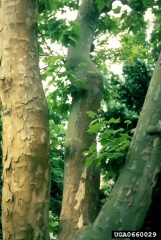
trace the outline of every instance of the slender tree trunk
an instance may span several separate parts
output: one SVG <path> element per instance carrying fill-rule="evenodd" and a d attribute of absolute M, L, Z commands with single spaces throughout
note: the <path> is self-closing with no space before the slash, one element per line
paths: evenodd
<path fill-rule="evenodd" d="M 0 14 L 0 96 L 2 104 L 3 120 L 3 169 L 2 212 L 3 240 L 49 240 L 48 223 L 48 214 L 50 185 L 49 180 L 50 176 L 49 171 L 49 142 L 48 119 L 48 110 L 40 78 L 36 31 L 37 33 L 37 22 L 38 0 L 26 0 L 20 1 L 14 0 L 10 1 L 6 0 L 2 0 Z"/>
<path fill-rule="evenodd" d="M 113 190 L 107 201 L 103 207 L 94 224 L 80 235 L 77 240 L 108 240 L 112 239 L 111 234 L 112 230 L 139 230 L 143 223 L 148 209 L 152 200 L 152 192 L 160 172 L 161 162 L 161 108 L 160 104 L 161 100 L 161 54 L 156 65 L 147 94 L 145 101 L 139 120 L 135 134 L 134 134 L 127 158 L 126 164 L 125 164 Z"/>
<path fill-rule="evenodd" d="M 93 39 L 93 35 L 96 24 L 99 17 L 99 11 L 91 4 L 89 0 L 83 0 L 80 7 L 76 21 L 76 22 L 80 27 L 82 31 L 82 35 L 75 48 L 69 47 L 68 55 L 67 59 L 69 63 L 69 68 L 72 70 L 75 77 L 72 81 L 73 95 L 72 93 L 73 100 L 67 128 L 65 151 L 65 161 L 63 202 L 60 219 L 60 228 L 58 236 L 58 239 L 63 240 L 69 240 L 74 239 L 77 234 L 94 221 L 98 213 L 99 185 L 100 176 L 99 175 L 99 170 L 94 165 L 89 168 L 84 168 L 86 158 L 81 154 L 86 150 L 88 150 L 92 143 L 96 140 L 96 136 L 87 133 L 88 127 L 91 121 L 87 114 L 89 110 L 95 112 L 99 109 L 103 88 L 102 78 L 96 67 L 90 59 L 90 50 Z M 87 87 L 82 87 L 81 83 Z"/>

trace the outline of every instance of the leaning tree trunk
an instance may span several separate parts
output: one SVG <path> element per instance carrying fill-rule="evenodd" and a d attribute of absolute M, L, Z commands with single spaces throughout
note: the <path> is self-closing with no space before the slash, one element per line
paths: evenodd
<path fill-rule="evenodd" d="M 93 35 L 96 24 L 99 17 L 99 13 L 96 7 L 95 8 L 90 0 L 83 0 L 78 12 L 76 22 L 82 30 L 81 36 L 75 48 L 69 47 L 67 59 L 69 63 L 69 67 L 73 72 L 74 78 L 71 82 L 73 91 L 72 96 L 73 97 L 71 110 L 68 122 L 67 135 L 66 133 L 65 156 L 64 187 L 62 209 L 60 219 L 60 227 L 58 237 L 61 240 L 69 240 L 74 239 L 77 234 L 94 221 L 98 213 L 99 185 L 100 176 L 99 175 L 99 171 L 94 165 L 86 169 L 85 166 L 86 157 L 84 157 L 82 153 L 89 148 L 94 141 L 96 141 L 96 136 L 87 133 L 88 128 L 91 121 L 86 112 L 90 110 L 96 113 L 100 106 L 101 96 L 102 98 L 103 85 L 102 78 L 96 67 L 90 59 L 90 50 L 93 39 Z"/>
<path fill-rule="evenodd" d="M 49 179 L 49 142 L 48 119 L 48 110 L 40 78 L 38 57 L 37 40 L 36 34 L 37 30 L 37 22 L 38 0 L 26 0 L 20 1 L 14 0 L 10 1 L 6 0 L 2 0 L 0 14 L 0 96 L 2 104 L 3 124 L 3 169 L 2 212 L 3 240 L 15 240 L 19 239 L 26 240 L 30 239 L 35 240 L 49 240 L 48 223 L 49 193 L 50 188 Z"/>
<path fill-rule="evenodd" d="M 112 239 L 111 234 L 112 230 L 139 230 L 143 223 L 148 209 L 152 200 L 152 192 L 160 172 L 161 164 L 161 105 L 160 107 L 161 99 L 161 54 L 156 65 L 147 94 L 145 101 L 133 139 L 130 147 L 125 166 L 124 166 L 120 175 L 112 192 L 93 225 L 80 235 L 77 240 L 108 240 Z"/>

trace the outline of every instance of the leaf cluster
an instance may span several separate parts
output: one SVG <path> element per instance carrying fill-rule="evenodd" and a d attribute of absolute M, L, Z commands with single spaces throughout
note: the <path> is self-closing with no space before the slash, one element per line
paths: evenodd
<path fill-rule="evenodd" d="M 66 11 L 65 7 L 67 7 L 71 10 L 77 10 L 79 6 L 79 0 L 72 0 L 74 1 L 66 0 L 39 0 L 39 13 L 41 13 L 45 11 L 50 12 L 55 12 L 60 11 L 62 13 Z"/>
<path fill-rule="evenodd" d="M 58 217 L 53 215 L 51 211 L 49 211 L 49 232 L 52 233 L 57 233 L 59 224 L 58 219 Z"/>
<path fill-rule="evenodd" d="M 98 143 L 99 143 L 101 147 L 99 151 L 97 152 L 95 151 L 96 147 L 96 143 L 93 143 L 89 149 L 89 150 L 84 152 L 83 154 L 89 157 L 87 157 L 85 166 L 88 167 L 94 162 L 100 166 L 103 170 L 108 172 L 109 179 L 110 178 L 114 178 L 115 180 L 118 175 L 125 158 L 130 143 L 131 137 L 123 128 L 119 128 L 115 130 L 111 127 L 116 124 L 117 125 L 120 121 L 120 119 L 116 119 L 112 118 L 109 121 L 97 118 L 91 122 L 88 131 L 90 134 L 94 133 L 98 135 Z M 92 111 L 87 112 L 87 113 L 89 117 L 94 118 L 94 113 L 90 112 Z M 128 120 L 124 122 L 128 125 L 132 122 Z"/>
<path fill-rule="evenodd" d="M 50 210 L 55 214 L 53 215 L 59 216 L 61 208 L 62 199 L 63 185 L 63 181 L 64 155 L 64 143 L 65 133 L 64 126 L 61 122 L 61 118 L 56 114 L 52 113 L 50 116 L 49 124 L 50 128 L 50 149 L 51 169 L 51 181 L 50 206 Z"/>

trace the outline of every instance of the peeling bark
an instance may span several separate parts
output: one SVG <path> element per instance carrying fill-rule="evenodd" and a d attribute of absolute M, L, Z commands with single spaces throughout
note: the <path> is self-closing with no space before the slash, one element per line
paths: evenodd
<path fill-rule="evenodd" d="M 75 48 L 69 46 L 67 61 L 68 59 L 69 67 L 72 70 L 75 77 L 71 82 L 73 89 L 72 97 L 73 97 L 71 110 L 68 122 L 65 147 L 65 160 L 63 201 L 60 219 L 60 227 L 58 237 L 61 240 L 68 240 L 75 239 L 75 236 L 94 221 L 98 213 L 99 187 L 99 170 L 94 165 L 87 169 L 84 168 L 86 158 L 81 154 L 88 149 L 95 140 L 96 136 L 87 133 L 88 128 L 91 121 L 87 114 L 88 110 L 95 112 L 99 109 L 102 96 L 103 86 L 102 77 L 93 63 L 90 59 L 90 50 L 93 39 L 93 35 L 96 24 L 100 14 L 95 6 L 91 5 L 90 0 L 83 0 L 77 15 L 76 23 L 81 27 L 82 35 Z M 78 84 L 78 80 L 83 83 L 88 87 L 83 88 Z"/>
<path fill-rule="evenodd" d="M 103 240 L 112 239 L 112 230 L 139 230 L 143 223 L 152 200 L 152 192 L 155 185 L 161 169 L 161 109 L 160 105 L 161 99 L 161 54 L 156 65 L 150 84 L 144 104 L 132 142 L 128 153 L 127 160 L 115 185 L 112 192 L 92 226 L 87 229 L 76 239 L 79 240 L 96 240 L 100 239 Z"/>
<path fill-rule="evenodd" d="M 49 239 L 48 224 L 49 192 L 50 192 L 49 153 L 48 110 L 40 78 L 36 31 L 37 33 L 37 15 L 38 5 L 37 0 L 14 0 L 10 1 L 6 0 L 1 0 L 0 23 L 0 89 L 0 96 L 2 104 L 3 122 L 3 178 L 2 201 L 2 212 L 3 240 L 27 239 L 40 240 Z"/>

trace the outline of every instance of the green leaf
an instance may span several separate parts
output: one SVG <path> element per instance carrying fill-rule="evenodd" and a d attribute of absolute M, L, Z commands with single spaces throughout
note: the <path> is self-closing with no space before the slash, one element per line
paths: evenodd
<path fill-rule="evenodd" d="M 112 118 L 108 121 L 106 122 L 109 124 L 114 123 L 115 124 L 120 122 L 120 118 L 116 119 Z"/>
<path fill-rule="evenodd" d="M 50 222 L 50 226 L 53 228 L 57 227 L 58 226 L 58 222 L 57 221 L 55 222 Z"/>
<path fill-rule="evenodd" d="M 113 130 L 111 129 L 106 129 L 106 131 L 105 132 L 101 134 L 99 141 L 101 141 L 101 139 L 107 139 L 113 134 Z"/>
<path fill-rule="evenodd" d="M 122 132 L 124 132 L 124 129 L 122 128 L 120 128 L 116 130 L 113 130 L 112 134 L 113 132 L 113 135 L 116 135 Z"/>
<path fill-rule="evenodd" d="M 93 153 L 94 150 L 95 152 L 97 145 L 96 143 L 93 143 L 89 149 L 88 153 L 89 151 L 89 153 Z"/>
<path fill-rule="evenodd" d="M 143 0 L 144 6 L 147 7 L 148 6 L 149 7 L 153 7 L 154 5 L 154 0 Z"/>
<path fill-rule="evenodd" d="M 123 142 L 121 146 L 120 145 L 120 150 L 124 150 L 123 151 L 127 149 L 128 148 L 130 143 L 126 141 L 123 145 Z"/>
<path fill-rule="evenodd" d="M 53 232 L 57 230 L 59 223 L 58 225 L 58 221 L 54 222 L 49 221 L 49 232 Z"/>
<path fill-rule="evenodd" d="M 50 61 L 50 65 L 54 65 L 56 61 L 56 60 L 61 59 L 62 59 L 62 56 L 59 54 L 55 56 L 52 56 Z"/>
<path fill-rule="evenodd" d="M 72 31 L 73 27 L 71 26 L 70 25 L 67 29 L 67 31 Z"/>
<path fill-rule="evenodd" d="M 68 40 L 69 45 L 70 45 L 75 48 L 76 46 L 76 42 L 72 40 L 69 38 L 69 42 Z"/>
<path fill-rule="evenodd" d="M 82 154 L 84 155 L 82 156 L 88 156 L 89 154 L 89 152 L 88 151 L 84 151 Z"/>
<path fill-rule="evenodd" d="M 88 111 L 86 112 L 89 117 L 93 119 L 97 116 L 96 115 L 93 111 Z"/>
<path fill-rule="evenodd" d="M 140 26 L 138 25 L 133 25 L 135 26 L 131 26 L 129 29 L 130 32 L 131 30 L 134 34 L 135 36 L 140 29 Z"/>
<path fill-rule="evenodd" d="M 97 6 L 99 11 L 101 12 L 106 5 L 104 0 L 96 0 Z"/>
<path fill-rule="evenodd" d="M 99 155 L 95 158 L 99 161 L 97 162 L 101 162 L 105 157 L 107 160 L 108 156 L 107 158 L 107 152 L 103 152 L 105 153 L 97 154 Z"/>
<path fill-rule="evenodd" d="M 66 77 L 67 75 L 67 71 L 63 71 L 65 72 L 61 72 L 58 74 L 59 78 Z"/>
<path fill-rule="evenodd" d="M 68 36 L 69 39 L 76 43 L 76 39 L 72 36 Z"/>
<path fill-rule="evenodd" d="M 107 154 L 107 158 L 112 159 L 110 160 L 115 159 L 116 159 L 125 155 L 125 153 L 121 152 L 112 152 L 114 153 L 109 153 Z"/>
<path fill-rule="evenodd" d="M 131 124 L 132 124 L 132 121 L 128 120 L 127 120 L 125 121 L 124 122 L 124 123 Z"/>
<path fill-rule="evenodd" d="M 121 7 L 119 5 L 117 8 L 113 9 L 113 11 L 115 14 L 119 14 L 121 10 Z"/>
<path fill-rule="evenodd" d="M 85 167 L 87 167 L 87 168 L 93 163 L 94 159 L 94 157 L 92 156 L 88 157 L 86 160 Z"/>
<path fill-rule="evenodd" d="M 134 133 L 136 129 L 137 128 L 133 128 L 130 132 L 130 133 Z"/>
<path fill-rule="evenodd" d="M 104 124 L 102 121 L 101 123 L 97 123 L 93 125 L 90 125 L 88 131 L 90 133 L 98 133 L 104 125 Z"/>

